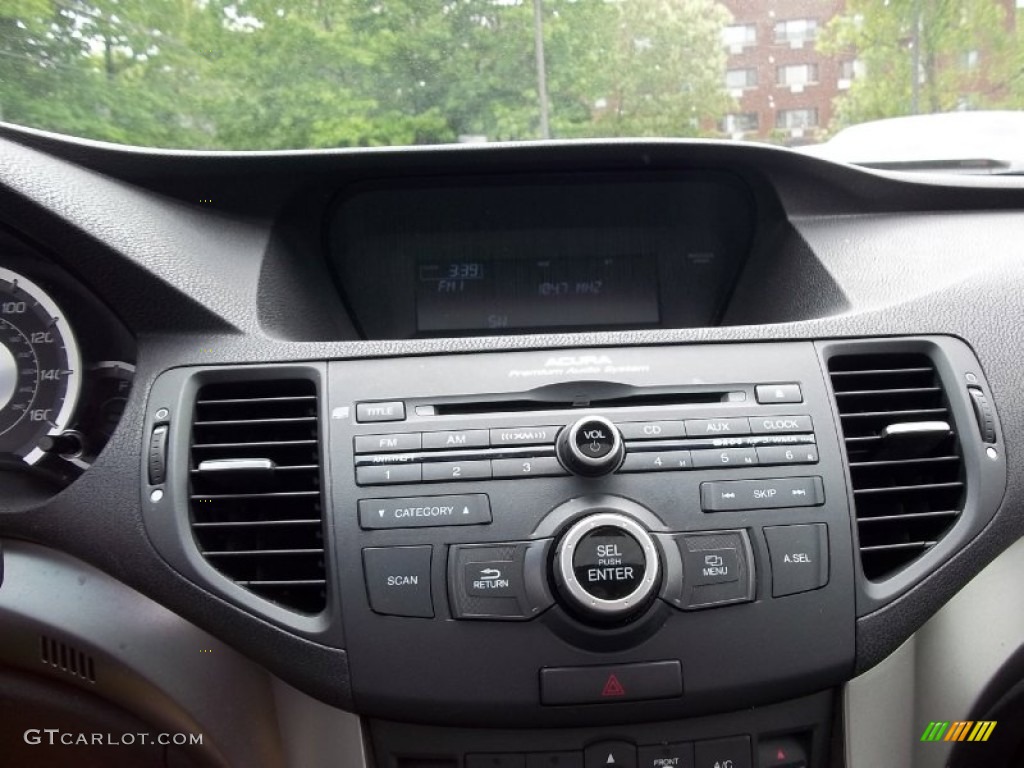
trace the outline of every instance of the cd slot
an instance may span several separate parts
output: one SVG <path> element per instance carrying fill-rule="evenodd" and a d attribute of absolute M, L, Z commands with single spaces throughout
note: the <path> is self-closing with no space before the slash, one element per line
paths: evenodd
<path fill-rule="evenodd" d="M 610 393 L 606 392 L 589 394 L 585 391 L 568 393 L 559 387 L 561 396 L 547 398 L 541 390 L 534 391 L 534 398 L 524 397 L 504 400 L 500 395 L 493 398 L 476 398 L 472 400 L 448 399 L 417 405 L 416 413 L 421 416 L 443 416 L 565 411 L 583 408 L 611 408 L 681 406 L 745 402 L 748 394 L 743 390 L 715 391 L 639 391 Z"/>

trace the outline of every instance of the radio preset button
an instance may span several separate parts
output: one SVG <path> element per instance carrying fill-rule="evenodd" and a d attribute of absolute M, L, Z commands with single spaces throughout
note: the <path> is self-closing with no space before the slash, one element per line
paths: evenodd
<path fill-rule="evenodd" d="M 715 468 L 749 466 L 756 466 L 758 462 L 757 454 L 754 448 L 729 448 L 720 450 L 695 450 L 691 452 L 694 468 Z"/>
<path fill-rule="evenodd" d="M 486 460 L 477 460 L 474 461 L 431 462 L 423 464 L 423 481 L 431 482 L 438 481 L 455 481 L 485 479 L 491 478 L 491 462 Z"/>
<path fill-rule="evenodd" d="M 356 467 L 356 481 L 358 485 L 384 485 L 422 482 L 422 465 L 414 463 L 406 463 L 402 464 L 382 464 Z"/>
<path fill-rule="evenodd" d="M 681 420 L 675 421 L 615 422 L 623 438 L 627 440 L 670 439 L 682 438 L 686 434 L 684 425 Z"/>
<path fill-rule="evenodd" d="M 786 403 L 799 403 L 803 401 L 800 385 L 795 383 L 788 383 L 786 384 L 774 384 L 756 385 L 755 392 L 757 402 L 761 404 Z"/>
<path fill-rule="evenodd" d="M 422 449 L 427 450 L 441 450 L 445 449 L 454 450 L 458 449 L 488 447 L 490 443 L 489 430 L 483 429 L 472 430 L 427 432 L 422 434 Z"/>
<path fill-rule="evenodd" d="M 501 479 L 567 475 L 566 471 L 555 457 L 533 457 L 535 458 L 511 459 L 495 459 L 491 461 L 493 479 Z"/>
<path fill-rule="evenodd" d="M 784 416 L 770 416 L 750 417 L 749 421 L 752 433 L 757 435 L 766 434 L 807 432 L 813 432 L 813 425 L 810 415 L 786 415 Z"/>
<path fill-rule="evenodd" d="M 750 425 L 747 418 L 713 418 L 711 419 L 693 419 L 684 421 L 687 437 L 725 437 L 750 434 Z"/>
<path fill-rule="evenodd" d="M 414 451 L 421 449 L 421 437 L 419 433 L 395 433 L 393 434 L 369 435 L 360 435 L 355 437 L 355 451 L 358 454 Z"/>
<path fill-rule="evenodd" d="M 536 427 L 518 427 L 489 429 L 490 443 L 491 447 L 505 447 L 519 445 L 538 445 L 553 444 L 559 430 L 558 426 L 540 426 Z"/>
<path fill-rule="evenodd" d="M 619 472 L 647 472 L 691 469 L 692 465 L 691 451 L 685 450 L 674 450 L 658 452 L 634 452 L 628 453 Z"/>
<path fill-rule="evenodd" d="M 817 448 L 815 444 L 805 444 L 790 446 L 772 446 L 758 447 L 756 451 L 760 464 L 765 465 L 779 464 L 783 465 L 788 464 L 817 463 L 819 459 Z"/>

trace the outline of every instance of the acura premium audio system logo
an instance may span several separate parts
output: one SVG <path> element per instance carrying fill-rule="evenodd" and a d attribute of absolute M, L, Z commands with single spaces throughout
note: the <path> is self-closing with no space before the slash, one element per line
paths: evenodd
<path fill-rule="evenodd" d="M 962 742 L 966 741 L 983 742 L 988 740 L 998 721 L 956 721 L 952 722 L 946 721 L 933 721 L 928 724 L 921 737 L 921 742 L 952 741 Z"/>

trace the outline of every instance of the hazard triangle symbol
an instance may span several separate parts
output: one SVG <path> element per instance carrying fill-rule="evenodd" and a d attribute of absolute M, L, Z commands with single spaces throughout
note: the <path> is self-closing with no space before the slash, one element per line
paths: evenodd
<path fill-rule="evenodd" d="M 617 678 L 615 674 L 610 674 L 605 684 L 601 695 L 604 697 L 613 697 L 625 695 L 626 692 L 624 688 Z"/>

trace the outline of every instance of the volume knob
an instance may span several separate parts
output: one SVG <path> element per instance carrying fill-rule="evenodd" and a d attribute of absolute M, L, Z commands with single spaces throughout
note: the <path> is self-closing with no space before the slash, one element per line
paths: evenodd
<path fill-rule="evenodd" d="M 625 452 L 621 435 L 613 423 L 604 417 L 596 416 L 587 416 L 562 430 L 557 439 L 556 452 L 560 461 L 566 469 L 578 475 L 593 477 L 610 473 L 616 470 L 622 462 Z"/>

